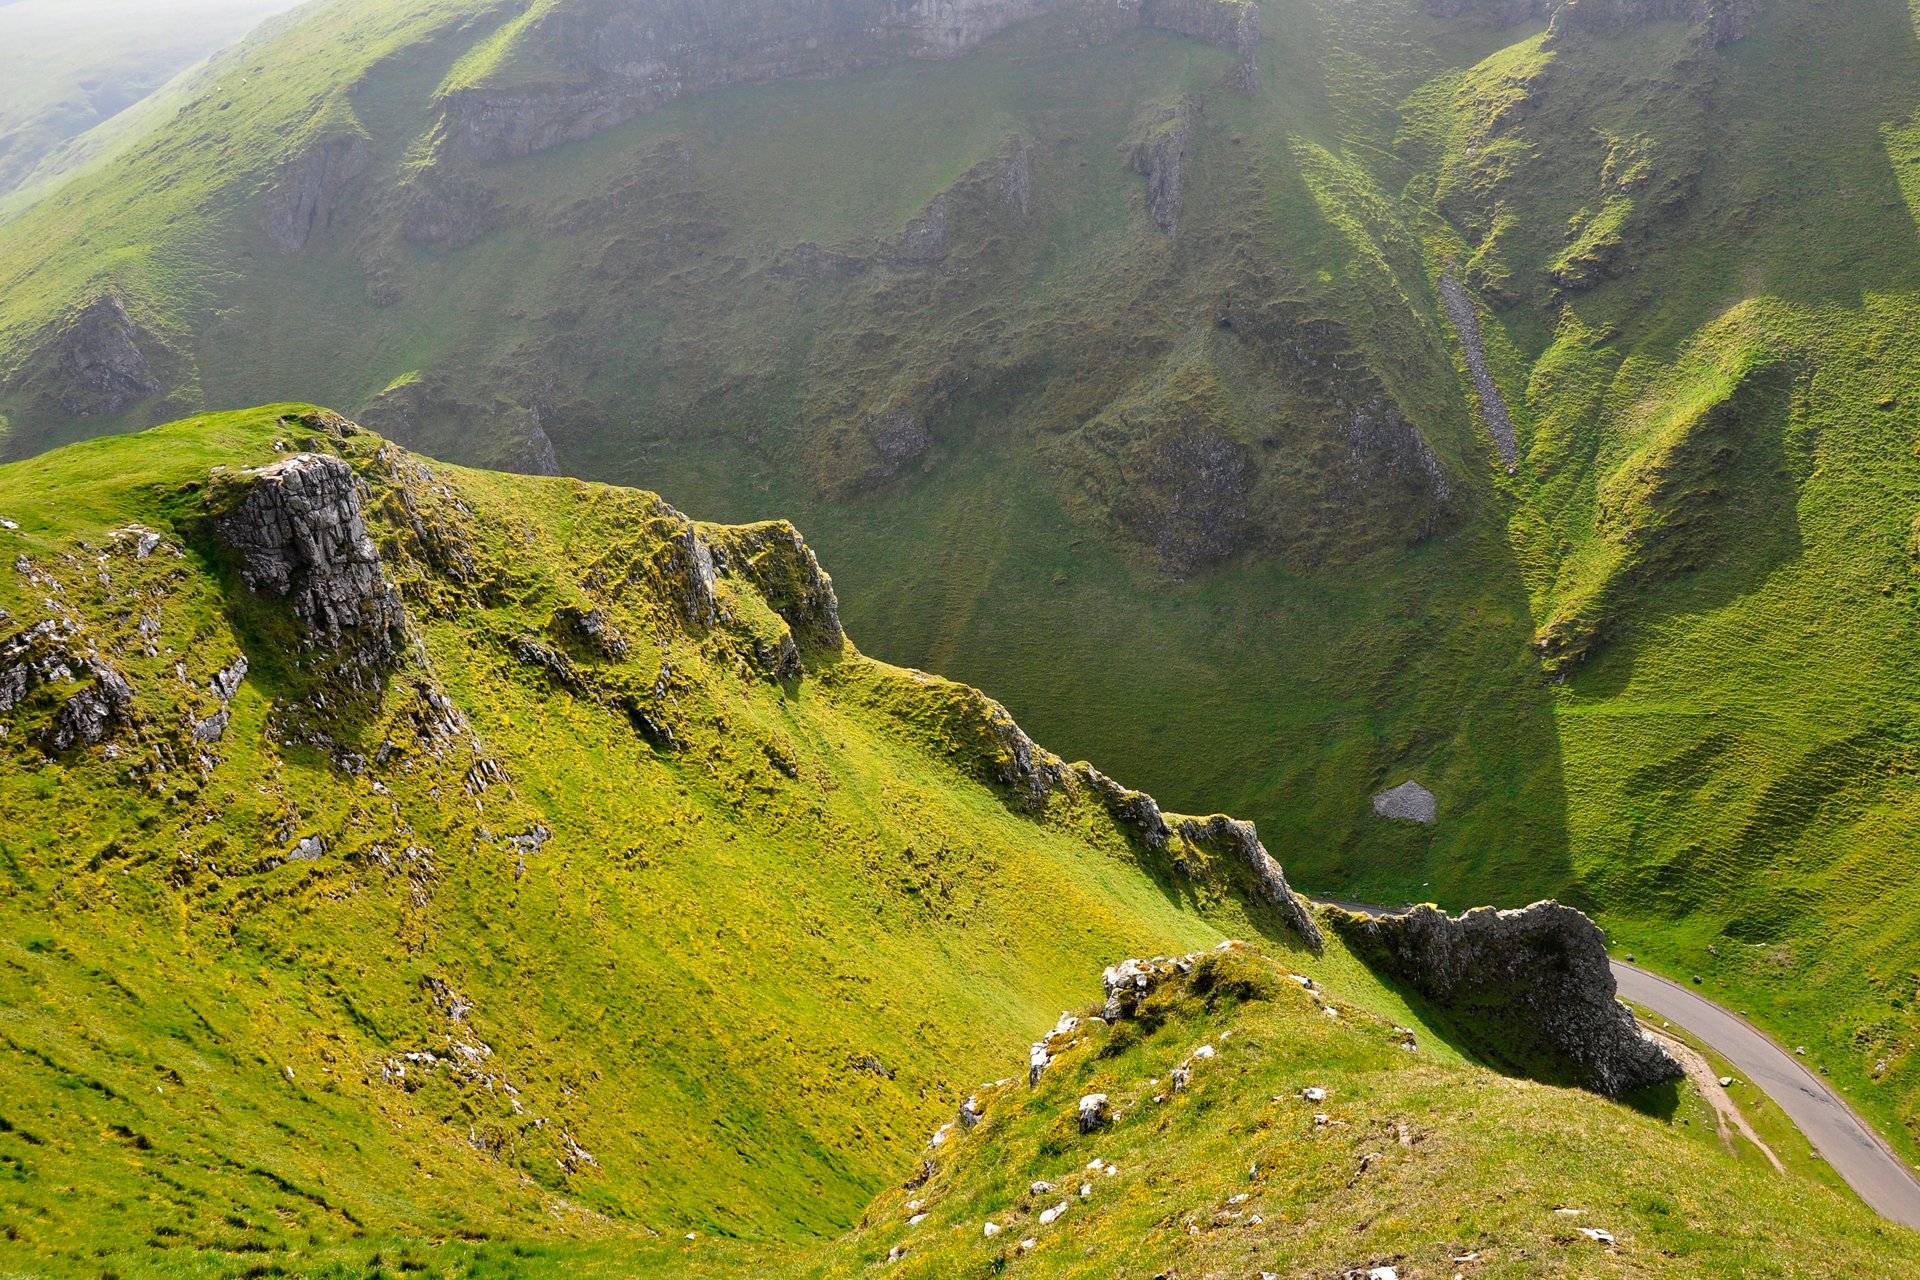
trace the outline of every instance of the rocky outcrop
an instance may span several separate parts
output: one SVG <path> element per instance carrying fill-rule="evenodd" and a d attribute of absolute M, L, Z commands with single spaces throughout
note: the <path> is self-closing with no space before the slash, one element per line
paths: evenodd
<path fill-rule="evenodd" d="M 1561 1076 L 1608 1097 L 1620 1097 L 1640 1087 L 1679 1078 L 1683 1069 L 1669 1054 L 1639 1030 L 1630 1011 L 1618 1001 L 1601 931 L 1583 913 L 1548 900 L 1520 910 L 1477 909 L 1455 918 L 1429 905 L 1391 916 L 1368 917 L 1342 911 L 1330 912 L 1338 931 L 1369 964 L 1405 981 L 1458 1019 L 1462 1035 L 1496 1061 L 1530 1075 Z"/>
<path fill-rule="evenodd" d="M 1174 101 L 1151 106 L 1136 123 L 1133 132 L 1121 148 L 1129 169 L 1147 178 L 1146 206 L 1154 223 L 1165 235 L 1176 235 L 1184 201 L 1185 158 L 1200 110 L 1199 100 L 1192 95 L 1182 95 Z"/>
<path fill-rule="evenodd" d="M 121 675 L 100 658 L 88 657 L 78 663 L 79 672 L 91 678 L 92 682 L 73 695 L 61 706 L 40 738 L 42 748 L 52 755 L 102 743 L 131 713 L 133 696 L 131 687 Z"/>
<path fill-rule="evenodd" d="M 1555 35 L 1578 29 L 1609 32 L 1652 21 L 1679 21 L 1692 23 L 1717 48 L 1744 38 L 1757 9 L 1756 0 L 1427 0 L 1428 11 L 1438 17 L 1475 19 L 1493 25 L 1504 26 L 1547 18 Z"/>
<path fill-rule="evenodd" d="M 49 329 L 37 344 L 37 355 L 28 372 L 17 377 L 16 383 L 40 384 L 20 387 L 73 418 L 116 416 L 164 389 L 149 357 L 163 348 L 135 322 L 119 295 L 106 292 L 78 308 Z"/>
<path fill-rule="evenodd" d="M 1226 81 L 1226 87 L 1252 93 L 1258 82 L 1258 45 L 1261 34 L 1260 9 L 1255 0 L 1146 0 L 1141 9 L 1143 22 L 1147 27 L 1189 36 L 1209 44 L 1235 49 L 1240 59 Z"/>
<path fill-rule="evenodd" d="M 359 481 L 348 463 L 333 455 L 305 453 L 241 475 L 242 493 L 218 524 L 221 537 L 238 558 L 241 577 L 251 589 L 285 598 L 311 645 L 340 654 L 356 665 L 385 670 L 398 659 L 404 616 L 397 589 L 387 581 L 379 554 L 363 519 Z"/>
<path fill-rule="evenodd" d="M 99 744 L 132 719 L 134 691 L 124 677 L 94 649 L 81 628 L 66 618 L 49 618 L 0 641 L 0 718 L 19 710 L 38 689 L 80 685 L 56 709 L 49 723 L 36 736 L 40 746 L 49 756 Z M 6 725 L 0 722 L 0 737 L 6 736 Z"/>
<path fill-rule="evenodd" d="M 340 133 L 314 140 L 281 162 L 264 197 L 262 211 L 267 235 L 283 255 L 293 256 L 306 247 L 314 233 L 328 225 L 345 187 L 367 168 L 370 158 L 369 142 L 363 133 Z"/>
<path fill-rule="evenodd" d="M 1236 50 L 1241 57 L 1229 81 L 1250 88 L 1255 80 L 1259 9 L 1247 0 L 708 0 L 573 0 L 545 8 L 511 38 L 531 51 L 523 60 L 553 67 L 559 72 L 547 83 L 496 85 L 482 81 L 455 89 L 443 98 L 441 136 L 451 154 L 484 161 L 519 155 L 586 138 L 689 94 L 742 84 L 840 76 L 904 60 L 957 58 L 1011 25 L 1048 14 L 1061 19 L 1064 38 L 1094 45 L 1143 27 L 1165 30 Z"/>
<path fill-rule="evenodd" d="M 714 563 L 721 572 L 745 579 L 787 624 L 803 651 L 830 656 L 840 655 L 847 642 L 832 581 L 797 529 L 786 520 L 712 530 Z"/>
<path fill-rule="evenodd" d="M 1280 866 L 1264 847 L 1252 823 L 1220 815 L 1204 818 L 1186 818 L 1174 826 L 1183 839 L 1197 848 L 1228 857 L 1252 873 L 1255 898 L 1270 905 L 1301 937 L 1316 954 L 1324 949 L 1324 939 L 1316 922 L 1304 903 L 1291 889 Z"/>

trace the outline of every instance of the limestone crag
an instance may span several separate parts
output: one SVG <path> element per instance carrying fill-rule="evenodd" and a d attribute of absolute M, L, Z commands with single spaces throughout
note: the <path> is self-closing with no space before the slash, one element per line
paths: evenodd
<path fill-rule="evenodd" d="M 367 168 L 371 154 L 367 137 L 358 131 L 319 139 L 283 160 L 262 206 L 267 235 L 283 255 L 293 255 L 304 249 L 315 232 L 327 226 L 346 186 Z"/>
<path fill-rule="evenodd" d="M 1199 100 L 1190 94 L 1148 108 L 1121 149 L 1131 170 L 1147 178 L 1146 204 L 1150 217 L 1162 232 L 1170 236 L 1177 234 L 1184 197 L 1185 152 L 1192 140 L 1200 108 Z"/>
<path fill-rule="evenodd" d="M 1252 823 L 1220 815 L 1204 818 L 1187 818 L 1176 823 L 1175 828 L 1182 838 L 1198 848 L 1224 854 L 1236 860 L 1253 873 L 1257 898 L 1269 904 L 1297 931 L 1316 954 L 1324 949 L 1324 939 L 1312 915 L 1300 898 L 1293 893 L 1278 862 L 1272 858 L 1261 842 Z"/>
<path fill-rule="evenodd" d="M 359 481 L 346 461 L 332 455 L 305 453 L 243 474 L 244 494 L 218 524 L 223 540 L 240 558 L 240 575 L 250 588 L 286 599 L 312 645 L 339 653 L 359 664 L 385 670 L 398 659 L 404 615 L 397 590 L 388 580 L 362 515 Z"/>
<path fill-rule="evenodd" d="M 38 358 L 10 378 L 10 388 L 76 419 L 118 415 L 164 389 L 150 357 L 158 358 L 163 349 L 132 317 L 120 296 L 107 292 L 74 309 L 32 344 Z"/>
<path fill-rule="evenodd" d="M 1618 1001 L 1601 931 L 1581 911 L 1546 900 L 1520 910 L 1476 909 L 1456 918 L 1428 905 L 1397 915 L 1369 917 L 1336 910 L 1329 913 L 1339 931 L 1369 963 L 1407 981 L 1442 1008 L 1466 1015 L 1465 1024 L 1490 1037 L 1489 1050 L 1531 1070 L 1542 1060 L 1556 1063 L 1579 1084 L 1609 1097 L 1620 1097 L 1640 1087 L 1679 1078 L 1683 1070 L 1667 1051 L 1640 1031 L 1630 1011 Z"/>
<path fill-rule="evenodd" d="M 840 76 L 892 62 L 959 57 L 1008 26 L 1044 15 L 1060 19 L 1066 39 L 1093 45 L 1142 27 L 1165 30 L 1233 49 L 1241 55 L 1231 82 L 1252 87 L 1259 30 L 1258 7 L 1247 0 L 642 0 L 572 0 L 547 6 L 513 36 L 528 52 L 522 61 L 554 68 L 556 75 L 529 83 L 495 84 L 485 80 L 455 88 L 442 99 L 442 135 L 449 153 L 483 161 L 524 154 L 589 137 L 688 94 L 741 84 Z"/>

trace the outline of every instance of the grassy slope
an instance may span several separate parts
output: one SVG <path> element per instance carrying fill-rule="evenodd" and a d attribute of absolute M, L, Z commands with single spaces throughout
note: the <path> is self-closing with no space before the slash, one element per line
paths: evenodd
<path fill-rule="evenodd" d="M 296 0 L 194 0 L 162 10 L 138 0 L 15 0 L 0 17 L 0 175 L 0 198 L 27 182 L 45 180 L 39 166 L 66 145 L 146 99 L 190 65 L 232 41 L 266 17 L 291 7 Z"/>
<path fill-rule="evenodd" d="M 726 588 L 737 622 L 713 632 L 686 625 L 656 566 L 672 521 L 645 494 L 444 469 L 398 473 L 370 435 L 342 445 L 372 485 L 379 535 L 426 646 L 376 710 L 338 697 L 315 713 L 282 615 L 234 585 L 196 525 L 210 468 L 271 461 L 277 441 L 309 439 L 301 424 L 261 410 L 80 446 L 2 472 L 10 549 L 61 583 L 60 600 L 135 687 L 141 727 L 116 745 L 46 762 L 30 737 L 62 692 L 36 693 L 0 741 L 0 866 L 8 882 L 0 944 L 4 1257 L 10 1268 L 75 1265 L 85 1249 L 132 1266 L 224 1271 L 237 1257 L 366 1235 L 632 1239 L 693 1228 L 771 1237 L 839 1228 L 955 1105 L 955 1089 L 1005 1060 L 1078 993 L 1090 962 L 1278 927 L 1246 915 L 1222 870 L 1191 880 L 1139 855 L 1092 800 L 1058 800 L 1039 821 L 975 778 L 994 761 L 964 726 L 978 695 L 846 654 L 815 653 L 813 675 L 783 686 L 747 670 L 751 636 L 784 627 L 750 589 Z M 553 608 L 597 599 L 631 643 L 630 661 L 582 660 L 604 687 L 646 689 L 669 663 L 677 753 L 657 753 L 609 706 L 564 692 L 508 655 L 507 640 L 546 629 Z M 396 521 L 403 480 L 419 507 L 487 567 L 484 586 L 429 571 Z M 184 716 L 208 713 L 205 681 L 243 650 L 254 659 L 225 741 L 203 762 L 184 748 Z M 444 686 L 472 733 L 421 737 L 420 683 Z M 9 569 L 0 596 L 15 629 L 45 614 L 47 587 Z M 108 534 L 133 519 L 162 533 L 162 548 L 145 560 Z M 483 757 L 503 766 L 507 780 L 475 794 L 467 770 Z M 310 834 L 328 842 L 325 858 L 282 864 L 286 849 Z M 521 854 L 504 842 L 539 825 L 552 841 Z M 318 723 L 337 745 L 325 754 L 293 730 Z M 474 1006 L 450 1019 L 435 980 Z M 354 774 L 329 761 L 350 751 L 378 761 Z M 150 654 L 134 629 L 143 615 L 160 621 Z M 491 1049 L 462 1076 L 459 1044 Z"/>
<path fill-rule="evenodd" d="M 1144 34 L 1085 55 L 1017 31 L 965 61 L 695 98 L 609 134 L 478 174 L 513 226 L 453 252 L 379 240 L 378 181 L 365 181 L 355 218 L 300 259 L 276 258 L 243 200 L 317 100 L 349 83 L 390 179 L 423 157 L 424 102 L 501 14 L 450 0 L 360 17 L 351 49 L 314 32 L 277 53 L 303 73 L 223 87 L 260 131 L 227 131 L 215 99 L 191 108 L 174 133 L 25 218 L 0 247 L 0 328 L 19 333 L 89 286 L 104 259 L 76 222 L 127 248 L 105 259 L 135 308 L 191 342 L 207 402 L 299 394 L 354 406 L 421 369 L 475 383 L 593 347 L 592 411 L 554 429 L 566 464 L 731 520 L 794 513 L 840 571 L 851 626 L 880 654 L 990 686 L 1046 741 L 1099 759 L 1178 806 L 1219 805 L 1258 816 L 1273 848 L 1308 885 L 1364 897 L 1510 902 L 1553 891 L 1604 910 L 1617 933 L 1671 972 L 1701 972 L 1785 1039 L 1810 1044 L 1865 1109 L 1915 1151 L 1919 975 L 1910 882 L 1913 589 L 1907 547 L 1920 484 L 1911 450 L 1920 267 L 1920 62 L 1911 7 L 1891 0 L 1765 5 L 1747 41 L 1702 54 L 1675 23 L 1547 47 L 1538 29 L 1438 23 L 1407 0 L 1267 0 L 1262 91 L 1251 100 L 1210 93 L 1171 275 L 1134 207 L 1139 185 L 1113 159 L 1137 104 L 1212 84 L 1224 54 Z M 1370 552 L 1332 572 L 1279 557 L 1168 583 L 1083 523 L 1029 450 L 1033 433 L 1099 392 L 1062 375 L 1064 408 L 1016 381 L 958 398 L 925 475 L 851 503 L 819 496 L 808 396 L 877 394 L 957 353 L 991 363 L 993 333 L 1027 328 L 1109 338 L 1099 316 L 1137 313 L 1151 339 L 1113 362 L 1152 361 L 1207 312 L 1203 288 L 1245 272 L 1230 243 L 1349 331 L 1452 468 L 1467 512 L 1461 531 L 1407 552 Z M 887 235 L 1014 132 L 1037 137 L 1041 227 L 976 286 L 788 293 L 767 282 L 767 263 L 798 240 L 856 246 Z M 1485 317 L 1496 372 L 1516 413 L 1526 460 L 1513 478 L 1495 475 L 1434 297 L 1439 272 L 1457 262 L 1506 307 Z M 669 143 L 697 157 L 694 205 L 619 204 L 623 178 L 655 167 Z M 1374 822 L 1365 795 L 1412 774 L 1441 793 L 1443 823 L 1429 831 Z M 1529 649 L 1562 622 L 1601 634 L 1593 659 L 1554 684 Z M 721 236 L 640 271 L 648 242 L 692 224 Z M 611 200 L 639 247 L 562 221 Z M 497 444 L 450 435 L 433 444 L 484 460 Z M 878 333 L 906 346 L 855 359 L 845 348 Z M 582 284 L 581 262 L 617 268 L 618 289 Z M 368 275 L 401 284 L 394 306 L 367 302 Z M 1726 396 L 1753 369 L 1767 372 L 1752 403 Z M 1627 548 L 1629 528 L 1664 539 L 1656 556 Z"/>

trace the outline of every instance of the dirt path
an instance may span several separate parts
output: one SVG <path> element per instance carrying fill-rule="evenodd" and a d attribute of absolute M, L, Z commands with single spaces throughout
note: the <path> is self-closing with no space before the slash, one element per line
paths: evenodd
<path fill-rule="evenodd" d="M 1707 1060 L 1690 1046 L 1643 1023 L 1643 1030 L 1667 1049 L 1683 1067 L 1714 1113 L 1718 1133 L 1728 1150 L 1733 1151 L 1732 1133 L 1737 1132 L 1760 1150 L 1778 1172 L 1786 1172 L 1784 1164 L 1752 1128 L 1724 1088 Z"/>

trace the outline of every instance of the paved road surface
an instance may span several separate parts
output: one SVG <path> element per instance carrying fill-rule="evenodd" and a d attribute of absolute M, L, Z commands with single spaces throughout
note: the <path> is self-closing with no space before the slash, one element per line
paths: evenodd
<path fill-rule="evenodd" d="M 1727 1059 L 1775 1101 L 1820 1154 L 1875 1211 L 1892 1221 L 1920 1230 L 1920 1181 L 1831 1087 L 1745 1019 L 1684 986 L 1625 962 L 1613 960 L 1610 965 L 1621 997 L 1656 1013 L 1685 1029 Z M 1328 899 L 1315 900 L 1369 915 L 1396 914 L 1390 909 Z"/>
<path fill-rule="evenodd" d="M 1889 1151 L 1864 1121 L 1821 1079 L 1747 1021 L 1684 986 L 1619 960 L 1611 965 L 1621 996 L 1686 1029 L 1726 1058 L 1775 1101 L 1826 1160 L 1871 1207 L 1890 1220 L 1920 1229 L 1920 1186 L 1906 1166 Z"/>

